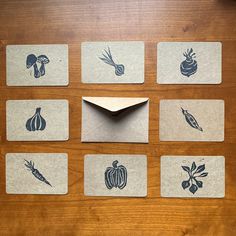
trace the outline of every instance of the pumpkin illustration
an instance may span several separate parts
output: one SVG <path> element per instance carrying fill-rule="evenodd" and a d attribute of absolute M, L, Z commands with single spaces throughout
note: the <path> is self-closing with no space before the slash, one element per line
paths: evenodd
<path fill-rule="evenodd" d="M 108 189 L 117 188 L 122 189 L 126 186 L 127 182 L 127 169 L 122 165 L 117 166 L 118 162 L 116 159 L 112 164 L 112 167 L 108 167 L 105 172 L 105 184 Z"/>
<path fill-rule="evenodd" d="M 197 61 L 193 59 L 195 58 L 195 53 L 193 53 L 193 49 L 191 47 L 190 51 L 189 48 L 183 55 L 187 58 L 181 63 L 180 68 L 180 70 L 183 75 L 188 77 L 196 73 L 197 71 Z"/>

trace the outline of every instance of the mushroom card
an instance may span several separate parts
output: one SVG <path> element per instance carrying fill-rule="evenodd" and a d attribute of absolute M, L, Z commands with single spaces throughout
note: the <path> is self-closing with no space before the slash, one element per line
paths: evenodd
<path fill-rule="evenodd" d="M 201 197 L 214 198 L 223 198 L 225 195 L 225 158 L 222 156 L 161 156 L 161 197 L 186 197 L 197 198 Z"/>
<path fill-rule="evenodd" d="M 82 83 L 101 83 L 120 84 L 135 83 L 137 84 L 144 83 L 144 42 L 138 41 L 123 41 L 118 42 L 115 41 L 111 42 L 83 42 L 81 47 L 82 79 Z"/>
<path fill-rule="evenodd" d="M 118 142 L 141 143 L 148 143 L 149 115 L 149 98 L 132 98 L 110 97 L 82 97 L 82 119 L 81 138 L 82 142 Z"/>
<path fill-rule="evenodd" d="M 199 100 L 198 99 L 188 100 L 189 99 L 179 100 L 170 99 L 168 100 L 161 100 L 160 105 L 159 114 L 160 112 L 159 133 L 160 141 L 205 141 L 220 142 L 224 141 L 224 100 L 211 100 L 207 99 Z"/>
<path fill-rule="evenodd" d="M 61 100 L 8 100 L 6 104 L 6 112 L 7 140 L 10 141 L 61 141 L 69 139 L 69 106 L 67 100 Z"/>
<path fill-rule="evenodd" d="M 67 86 L 69 82 L 68 55 L 68 45 L 50 44 L 52 45 L 8 45 L 6 48 L 6 67 L 7 85 L 10 86 Z"/>
<path fill-rule="evenodd" d="M 220 84 L 222 81 L 222 44 L 219 42 L 160 42 L 157 46 L 157 83 L 162 84 Z"/>
<path fill-rule="evenodd" d="M 68 158 L 66 153 L 7 153 L 5 158 L 6 162 L 6 192 L 9 194 L 67 194 L 68 190 Z"/>
<path fill-rule="evenodd" d="M 84 194 L 87 196 L 116 196 L 139 197 L 143 197 L 147 196 L 147 157 L 144 155 L 128 155 L 95 154 L 89 154 L 85 156 L 84 163 Z"/>

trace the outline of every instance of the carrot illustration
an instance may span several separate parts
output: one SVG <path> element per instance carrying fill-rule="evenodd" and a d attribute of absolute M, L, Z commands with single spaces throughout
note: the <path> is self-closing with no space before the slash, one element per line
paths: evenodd
<path fill-rule="evenodd" d="M 32 173 L 35 177 L 36 178 L 41 181 L 52 187 L 52 186 L 40 172 L 35 168 L 34 167 L 34 163 L 31 161 L 29 161 L 25 160 L 26 164 L 25 162 L 25 166 L 29 169 L 28 170 L 32 172 Z"/>

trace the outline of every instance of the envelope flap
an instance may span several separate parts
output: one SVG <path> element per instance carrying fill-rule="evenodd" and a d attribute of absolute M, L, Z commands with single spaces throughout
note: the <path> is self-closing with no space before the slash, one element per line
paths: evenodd
<path fill-rule="evenodd" d="M 83 101 L 86 101 L 93 104 L 112 112 L 117 112 L 124 109 L 140 104 L 148 101 L 150 99 L 146 98 L 127 98 L 109 97 L 82 97 Z"/>

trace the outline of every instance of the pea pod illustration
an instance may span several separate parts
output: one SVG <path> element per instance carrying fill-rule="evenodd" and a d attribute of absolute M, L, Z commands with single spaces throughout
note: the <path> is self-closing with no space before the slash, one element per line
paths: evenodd
<path fill-rule="evenodd" d="M 186 110 L 185 110 L 181 107 L 183 115 L 185 116 L 185 119 L 190 126 L 200 131 L 204 131 L 203 130 L 199 125 L 197 121 L 192 114 L 191 114 Z"/>

